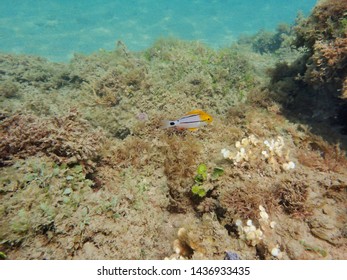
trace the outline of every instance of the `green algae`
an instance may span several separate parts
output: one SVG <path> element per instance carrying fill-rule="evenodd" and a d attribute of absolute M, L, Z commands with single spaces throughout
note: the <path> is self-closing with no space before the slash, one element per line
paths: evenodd
<path fill-rule="evenodd" d="M 213 170 L 211 177 L 212 180 L 216 180 L 217 179 L 222 175 L 224 174 L 224 169 L 220 167 L 215 167 Z"/>
<path fill-rule="evenodd" d="M 317 246 L 312 245 L 307 243 L 306 241 L 302 240 L 300 240 L 300 244 L 303 246 L 306 251 L 311 251 L 316 253 L 322 256 L 322 257 L 326 257 L 328 255 L 326 251 L 326 250 L 323 249 Z"/>
<path fill-rule="evenodd" d="M 192 188 L 192 193 L 199 196 L 200 198 L 201 196 L 201 198 L 206 196 L 207 192 L 202 185 L 194 185 Z"/>
<path fill-rule="evenodd" d="M 213 168 L 212 173 L 208 173 L 208 168 L 206 164 L 202 163 L 198 165 L 197 170 L 197 175 L 195 175 L 194 180 L 196 184 L 192 186 L 191 191 L 193 194 L 198 196 L 201 198 L 205 197 L 208 194 L 206 193 L 214 188 L 210 186 L 210 182 L 217 180 L 220 176 L 224 174 L 224 169 L 220 167 L 217 167 Z"/>
<path fill-rule="evenodd" d="M 7 255 L 3 252 L 0 252 L 0 259 L 3 260 L 7 259 Z"/>
<path fill-rule="evenodd" d="M 0 231 L 1 243 L 12 244 L 17 244 L 47 228 L 51 228 L 55 223 L 59 223 L 58 214 L 70 215 L 77 209 L 85 194 L 84 189 L 89 190 L 93 183 L 85 177 L 80 166 L 69 168 L 65 166 L 58 166 L 47 158 L 37 158 L 33 157 L 23 161 L 19 160 L 12 166 L 1 169 L 1 191 L 4 197 L 8 197 L 2 204 L 1 213 L 3 214 L 1 220 L 3 226 Z M 69 200 L 65 202 L 63 196 L 67 194 L 66 189 L 71 189 Z M 73 180 L 66 180 L 67 176 L 73 177 Z"/>
<path fill-rule="evenodd" d="M 19 97 L 19 87 L 13 81 L 9 80 L 5 80 L 0 86 L 0 96 L 6 98 L 15 98 Z"/>
<path fill-rule="evenodd" d="M 203 181 L 207 179 L 207 168 L 206 164 L 201 163 L 201 165 L 200 163 L 197 169 L 197 174 L 194 178 L 195 182 L 199 183 L 203 183 Z"/>

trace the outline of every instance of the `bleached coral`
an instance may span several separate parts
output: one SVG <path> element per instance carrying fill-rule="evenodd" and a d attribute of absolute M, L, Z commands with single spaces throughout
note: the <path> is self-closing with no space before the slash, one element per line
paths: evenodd
<path fill-rule="evenodd" d="M 279 248 L 279 245 L 277 245 L 271 249 L 271 254 L 273 257 L 280 258 L 282 254 Z"/>
<path fill-rule="evenodd" d="M 278 244 L 276 244 L 271 236 L 273 235 L 274 231 L 273 231 L 276 226 L 276 222 L 274 221 L 270 221 L 270 218 L 264 207 L 261 205 L 259 205 L 259 210 L 260 210 L 259 214 L 260 218 L 259 221 L 260 227 L 263 231 L 264 233 L 264 237 L 263 242 L 266 246 L 267 247 L 270 254 L 274 257 L 278 258 L 282 258 L 282 252 L 281 252 Z"/>
<path fill-rule="evenodd" d="M 272 229 L 274 229 L 276 225 L 276 222 L 275 221 L 271 221 L 270 224 L 269 224 Z"/>
<path fill-rule="evenodd" d="M 236 153 L 232 153 L 232 152 L 226 149 L 222 149 L 221 152 L 224 158 L 228 159 L 233 161 L 234 165 L 237 165 L 244 162 L 248 162 L 252 154 L 252 150 L 251 148 L 252 146 L 256 146 L 259 142 L 255 136 L 254 135 L 250 135 L 249 137 L 244 138 L 240 141 L 237 141 L 235 144 L 237 151 Z"/>
<path fill-rule="evenodd" d="M 259 223 L 261 227 L 263 230 L 267 230 L 270 226 L 271 229 L 274 229 L 276 225 L 276 223 L 275 221 L 271 221 L 269 220 L 269 216 L 265 209 L 262 205 L 259 205 L 259 211 L 260 209 L 259 216 L 260 216 Z"/>
<path fill-rule="evenodd" d="M 247 221 L 245 227 L 243 224 L 241 220 L 236 220 L 235 224 L 236 224 L 239 234 L 241 239 L 245 241 L 248 245 L 255 246 L 260 243 L 263 237 L 263 233 L 260 228 L 257 229 L 253 224 L 252 220 Z"/>
<path fill-rule="evenodd" d="M 231 152 L 228 150 L 224 148 L 221 150 L 221 152 L 222 154 L 225 159 L 232 157 L 231 156 Z"/>
<path fill-rule="evenodd" d="M 292 161 L 287 162 L 289 163 L 283 163 L 282 166 L 283 170 L 287 171 L 288 170 L 295 169 L 296 166 L 294 162 Z"/>
<path fill-rule="evenodd" d="M 278 136 L 276 140 L 274 139 L 266 140 L 262 143 L 265 145 L 265 149 L 261 151 L 262 156 L 262 160 L 263 159 L 267 162 L 273 165 L 277 165 L 275 164 L 278 163 L 278 159 L 284 158 L 283 157 L 284 142 L 283 137 L 279 136 Z"/>
<path fill-rule="evenodd" d="M 261 204 L 259 207 L 261 220 L 264 220 L 262 221 L 267 222 L 269 217 L 269 216 L 265 209 Z"/>
<path fill-rule="evenodd" d="M 295 168 L 296 166 L 294 162 L 289 160 L 289 151 L 285 149 L 285 145 L 283 137 L 279 136 L 275 139 L 267 139 L 262 141 L 253 135 L 249 135 L 251 136 L 241 139 L 243 140 L 235 142 L 235 147 L 237 150 L 233 152 L 225 148 L 224 147 L 221 151 L 223 157 L 232 161 L 235 166 L 243 164 L 247 162 L 256 162 L 260 160 L 264 161 L 267 163 L 271 164 L 271 166 L 276 168 L 280 166 L 283 171 L 287 171 Z"/>
<path fill-rule="evenodd" d="M 271 155 L 276 155 L 280 157 L 284 156 L 283 155 L 284 142 L 283 137 L 279 136 L 278 136 L 276 140 L 272 139 L 270 140 L 266 140 L 263 142 L 266 147 L 268 148 L 270 156 Z"/>
<path fill-rule="evenodd" d="M 240 219 L 236 220 L 235 224 L 237 227 L 240 239 L 244 241 L 247 244 L 251 246 L 255 246 L 259 244 L 263 244 L 267 250 L 269 255 L 276 258 L 282 258 L 282 253 L 279 246 L 274 239 L 274 228 L 277 222 L 270 221 L 270 217 L 263 206 L 259 204 L 259 214 L 260 218 L 254 222 L 255 224 L 259 224 L 259 228 L 255 226 L 253 220 L 247 220 L 246 224 L 245 226 Z"/>
<path fill-rule="evenodd" d="M 177 235 L 177 239 L 175 239 L 173 243 L 173 247 L 175 254 L 174 254 L 169 257 L 164 259 L 181 260 L 190 259 L 194 253 L 195 258 L 199 258 L 203 259 L 205 258 L 204 254 L 205 250 L 201 244 L 200 237 L 197 233 L 194 232 L 182 227 L 178 229 Z"/>

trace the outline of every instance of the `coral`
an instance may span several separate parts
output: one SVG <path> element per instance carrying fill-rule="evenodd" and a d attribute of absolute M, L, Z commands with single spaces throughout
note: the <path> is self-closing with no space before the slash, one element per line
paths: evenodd
<path fill-rule="evenodd" d="M 247 163 L 248 164 L 257 165 L 261 159 L 265 161 L 269 164 L 275 169 L 282 168 L 282 170 L 287 171 L 295 168 L 295 164 L 293 161 L 289 161 L 289 150 L 284 149 L 285 146 L 283 137 L 279 136 L 276 139 L 264 140 L 262 145 L 260 140 L 256 137 L 253 134 L 248 137 L 244 138 L 240 141 L 236 141 L 235 146 L 238 152 L 233 153 L 225 148 L 221 150 L 223 157 L 232 161 L 236 166 L 239 165 L 243 166 Z"/>
<path fill-rule="evenodd" d="M 240 239 L 246 243 L 247 245 L 255 247 L 256 246 L 258 251 L 262 251 L 261 255 L 262 258 L 266 258 L 266 255 L 270 255 L 275 258 L 282 258 L 283 256 L 279 244 L 276 244 L 276 240 L 274 237 L 274 228 L 276 223 L 273 221 L 269 223 L 269 216 L 263 206 L 259 204 L 259 214 L 260 218 L 258 218 L 254 221 L 260 226 L 257 228 L 252 220 L 248 219 L 244 226 L 242 220 L 238 219 L 235 222 Z"/>
<path fill-rule="evenodd" d="M 221 259 L 225 256 L 225 250 L 230 247 L 229 240 L 226 232 L 216 220 L 214 216 L 210 214 L 204 214 L 199 221 L 193 221 L 189 219 L 185 222 L 186 225 L 179 228 L 177 232 L 177 236 L 173 243 L 173 249 L 176 253 L 167 259 Z"/>
<path fill-rule="evenodd" d="M 89 125 L 79 117 L 77 112 L 71 111 L 67 116 L 60 118 L 53 118 L 41 119 L 32 115 L 22 115 L 18 114 L 7 118 L 2 121 L 0 125 L 0 135 L 3 140 L 0 144 L 1 165 L 8 164 L 16 158 L 24 158 L 41 153 L 45 154 L 53 159 L 58 163 L 75 164 L 79 163 L 84 166 L 87 172 L 92 172 L 96 165 L 103 140 L 103 134 L 99 131 L 95 131 L 91 133 L 91 129 Z"/>
<path fill-rule="evenodd" d="M 238 229 L 239 234 L 240 238 L 246 242 L 248 244 L 252 246 L 256 246 L 259 242 L 260 243 L 263 237 L 263 233 L 259 228 L 257 229 L 253 224 L 252 220 L 247 220 L 247 222 L 245 226 L 244 227 L 241 220 L 236 220 L 235 223 Z"/>

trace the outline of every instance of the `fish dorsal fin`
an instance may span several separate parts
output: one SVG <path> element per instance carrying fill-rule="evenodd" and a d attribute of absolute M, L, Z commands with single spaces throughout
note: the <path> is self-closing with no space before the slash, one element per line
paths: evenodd
<path fill-rule="evenodd" d="M 185 114 L 188 115 L 195 114 L 199 114 L 203 113 L 203 111 L 199 109 L 198 109 L 191 111 Z"/>

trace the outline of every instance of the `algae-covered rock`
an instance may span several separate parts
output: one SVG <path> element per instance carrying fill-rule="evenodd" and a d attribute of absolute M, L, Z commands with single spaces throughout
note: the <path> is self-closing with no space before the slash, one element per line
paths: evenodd
<path fill-rule="evenodd" d="M 145 51 L 131 52 L 121 41 L 113 51 L 99 51 L 90 55 L 76 55 L 69 63 L 53 63 L 41 58 L 23 55 L 0 55 L 0 225 L 0 258 L 17 259 L 164 259 L 222 259 L 233 251 L 242 259 L 346 259 L 346 235 L 346 140 L 333 124 L 342 119 L 337 110 L 340 106 L 345 73 L 344 32 L 345 14 L 340 11 L 346 1 L 321 1 L 308 19 L 298 17 L 295 27 L 280 26 L 275 33 L 260 32 L 251 39 L 216 50 L 198 42 L 189 42 L 176 39 L 160 39 Z M 197 131 L 160 129 L 164 120 L 177 119 L 196 109 L 204 110 L 214 117 L 213 123 Z M 267 69 L 277 64 L 270 74 Z"/>
<path fill-rule="evenodd" d="M 346 66 L 347 60 L 347 17 L 346 12 L 347 0 L 324 0 L 318 2 L 311 14 L 308 18 L 298 17 L 297 22 L 293 29 L 294 41 L 293 39 L 291 45 L 302 53 L 293 61 L 284 61 L 278 64 L 271 71 L 272 80 L 271 87 L 277 94 L 277 99 L 284 105 L 285 113 L 292 118 L 299 118 L 303 121 L 312 125 L 316 131 L 323 130 L 319 123 L 328 121 L 328 126 L 339 126 L 340 131 L 346 135 L 347 127 L 346 118 L 347 76 Z"/>
<path fill-rule="evenodd" d="M 81 173 L 82 168 L 69 168 L 57 165 L 48 157 L 42 156 L 41 158 L 35 157 L 29 157 L 25 160 L 17 160 L 15 164 L 11 166 L 1 168 L 0 192 L 2 196 L 0 223 L 3 225 L 0 230 L 0 237 L 2 246 L 18 246 L 22 243 L 37 236 L 43 235 L 49 239 L 58 231 L 61 222 L 69 217 L 76 211 L 86 195 L 91 192 L 92 182 L 85 178 L 85 173 Z M 71 181 L 66 180 L 66 175 L 75 178 Z M 13 181 L 16 185 L 15 189 L 9 188 Z M 64 196 L 69 195 L 69 200 L 64 202 Z"/>
<path fill-rule="evenodd" d="M 0 86 L 0 96 L 7 98 L 15 98 L 19 96 L 19 89 L 17 85 L 12 81 L 11 80 L 7 80 L 3 82 L 2 82 Z"/>
<path fill-rule="evenodd" d="M 99 131 L 92 132 L 88 130 L 89 124 L 78 118 L 78 112 L 70 112 L 70 114 L 60 119 L 55 118 L 47 119 L 41 119 L 33 115 L 17 115 L 7 118 L 0 123 L 0 134 L 4 140 L 0 145 L 0 162 L 3 164 L 8 163 L 15 157 L 19 157 L 23 158 L 35 155 L 39 153 L 44 153 L 54 159 L 57 163 L 82 164 L 86 170 L 91 171 L 99 155 L 98 155 L 102 142 L 103 134 Z"/>

